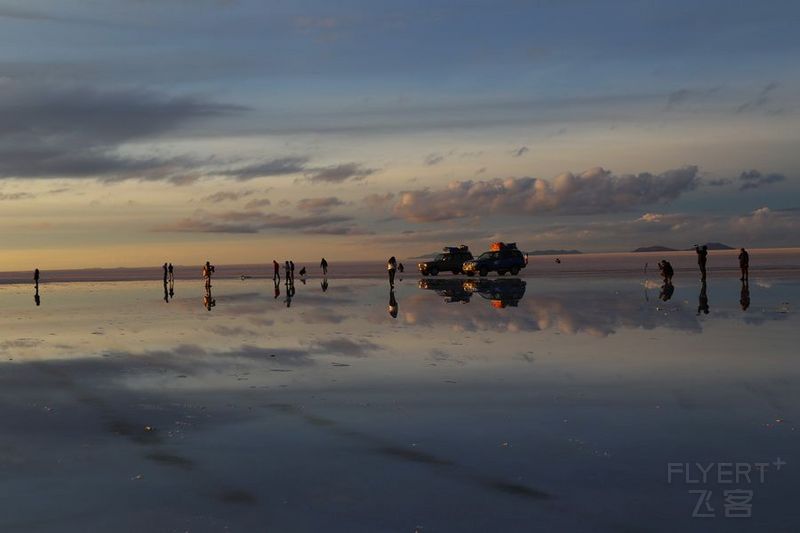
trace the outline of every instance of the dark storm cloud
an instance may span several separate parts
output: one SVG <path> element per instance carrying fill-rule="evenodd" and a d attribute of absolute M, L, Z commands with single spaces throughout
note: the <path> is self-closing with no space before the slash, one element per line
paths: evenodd
<path fill-rule="evenodd" d="M 744 191 L 758 188 L 762 186 L 784 181 L 787 178 L 782 174 L 775 173 L 763 174 L 755 169 L 740 173 L 739 180 L 742 183 L 739 188 L 740 191 Z"/>
<path fill-rule="evenodd" d="M 0 88 L 0 178 L 18 177 L 41 178 L 95 178 L 107 181 L 126 179 L 143 179 L 185 181 L 187 172 L 208 162 L 187 157 L 138 157 L 121 153 L 120 149 L 125 143 L 151 140 L 195 121 L 232 115 L 242 111 L 243 107 L 212 102 L 198 97 L 177 97 L 139 89 L 100 90 L 84 86 L 61 86 L 45 83 L 31 83 L 3 78 Z"/>
<path fill-rule="evenodd" d="M 683 168 L 670 170 L 661 174 L 641 173 L 637 175 L 615 175 L 605 169 L 598 167 L 579 174 L 563 173 L 551 181 L 534 178 L 515 178 L 474 181 L 470 180 L 453 182 L 443 189 L 423 189 L 403 192 L 394 206 L 395 214 L 407 220 L 418 222 L 428 222 L 467 217 L 476 215 L 475 206 L 481 206 L 479 214 L 494 215 L 512 215 L 517 214 L 534 215 L 546 213 L 563 214 L 587 214 L 612 212 L 637 206 L 668 202 L 695 188 L 699 182 L 697 166 L 688 166 Z"/>
<path fill-rule="evenodd" d="M 152 231 L 161 232 L 216 233 L 256 233 L 269 229 L 284 229 L 303 230 L 309 228 L 350 221 L 351 217 L 345 216 L 323 215 L 302 216 L 298 217 L 269 213 L 240 211 L 217 214 L 205 214 L 195 217 L 182 219 L 174 223 L 158 226 Z"/>

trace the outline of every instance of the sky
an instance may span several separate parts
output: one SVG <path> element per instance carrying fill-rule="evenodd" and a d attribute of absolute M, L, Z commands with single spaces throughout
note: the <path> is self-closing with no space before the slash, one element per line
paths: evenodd
<path fill-rule="evenodd" d="M 409 1 L 85 0 L 3 0 L 0 13 L 0 270 L 135 266 L 202 263 L 258 263 L 285 259 L 337 261 L 421 256 L 461 242 L 480 252 L 494 240 L 515 241 L 525 250 L 624 251 L 655 244 L 685 248 L 697 242 L 720 241 L 738 247 L 800 246 L 800 38 L 796 30 L 800 6 L 794 1 L 595 1 L 573 0 Z"/>

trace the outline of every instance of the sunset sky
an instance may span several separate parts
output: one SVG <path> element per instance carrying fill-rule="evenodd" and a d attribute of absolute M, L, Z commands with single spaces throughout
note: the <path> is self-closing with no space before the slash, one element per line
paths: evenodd
<path fill-rule="evenodd" d="M 480 250 L 493 240 L 517 241 L 523 249 L 574 248 L 586 251 L 615 251 L 656 244 L 685 248 L 696 242 L 717 241 L 750 247 L 799 245 L 800 215 L 800 5 L 793 1 L 587 1 L 578 0 L 404 1 L 86 0 L 5 0 L 0 11 L 0 270 L 200 263 L 254 263 L 286 258 L 343 260 L 417 256 L 463 241 Z"/>

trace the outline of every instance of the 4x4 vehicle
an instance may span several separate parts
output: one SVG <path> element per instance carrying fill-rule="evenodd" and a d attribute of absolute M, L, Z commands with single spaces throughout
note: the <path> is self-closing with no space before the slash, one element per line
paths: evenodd
<path fill-rule="evenodd" d="M 463 271 L 472 277 L 476 272 L 481 276 L 487 276 L 489 272 L 496 272 L 501 276 L 508 272 L 514 275 L 518 275 L 519 271 L 527 266 L 527 257 L 522 254 L 517 248 L 515 243 L 507 243 L 497 242 L 491 244 L 491 250 L 482 254 L 476 259 L 464 262 Z"/>
<path fill-rule="evenodd" d="M 424 275 L 436 276 L 439 272 L 450 271 L 454 274 L 458 274 L 463 273 L 463 265 L 465 261 L 473 260 L 473 256 L 466 245 L 462 245 L 458 247 L 444 247 L 443 253 L 437 254 L 432 260 L 418 263 L 418 270 Z"/>
<path fill-rule="evenodd" d="M 464 281 L 463 289 L 472 293 L 477 293 L 482 297 L 491 301 L 492 307 L 496 308 L 517 307 L 520 300 L 524 297 L 526 286 L 526 282 L 517 278 L 512 278 L 508 279 L 497 279 L 493 280 L 485 279 L 473 279 Z"/>
<path fill-rule="evenodd" d="M 430 278 L 420 279 L 417 286 L 421 289 L 430 290 L 434 291 L 443 298 L 445 303 L 467 303 L 470 301 L 473 291 L 465 288 L 463 279 L 455 278 L 442 278 L 434 279 Z"/>

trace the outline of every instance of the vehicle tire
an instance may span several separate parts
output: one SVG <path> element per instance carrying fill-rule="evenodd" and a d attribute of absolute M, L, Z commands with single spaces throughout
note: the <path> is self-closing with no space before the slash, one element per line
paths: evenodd
<path fill-rule="evenodd" d="M 452 270 L 453 275 L 457 275 L 461 273 L 460 272 L 459 270 Z"/>
<path fill-rule="evenodd" d="M 486 269 L 482 269 L 479 271 L 479 275 L 482 277 L 486 277 L 488 274 L 488 270 Z"/>
<path fill-rule="evenodd" d="M 426 276 L 428 275 L 428 271 L 426 270 L 421 270 L 421 275 Z"/>
<path fill-rule="evenodd" d="M 510 270 L 511 274 L 516 276 L 517 275 L 519 274 L 520 270 L 518 267 L 515 267 Z"/>
<path fill-rule="evenodd" d="M 438 269 L 434 268 L 432 268 L 429 270 L 429 274 L 432 276 L 437 276 L 438 272 Z"/>

